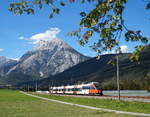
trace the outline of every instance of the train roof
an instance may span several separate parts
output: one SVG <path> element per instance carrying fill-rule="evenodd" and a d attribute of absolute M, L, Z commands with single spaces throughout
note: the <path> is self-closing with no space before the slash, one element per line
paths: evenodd
<path fill-rule="evenodd" d="M 73 85 L 61 86 L 53 87 L 53 89 L 57 89 L 55 88 L 60 89 L 61 89 L 65 87 L 68 88 L 73 88 L 77 86 L 79 88 L 83 87 L 84 86 L 88 86 L 96 84 L 97 84 L 98 86 L 99 82 L 91 82 L 89 83 L 85 83 L 77 85 Z"/>

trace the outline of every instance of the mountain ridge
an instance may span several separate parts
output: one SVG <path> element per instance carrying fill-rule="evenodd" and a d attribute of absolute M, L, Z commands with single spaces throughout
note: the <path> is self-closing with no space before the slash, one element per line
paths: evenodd
<path fill-rule="evenodd" d="M 44 79 L 38 81 L 39 87 L 46 87 L 46 85 L 48 90 L 48 85 L 52 83 L 52 80 L 54 85 L 63 85 L 74 84 L 83 82 L 87 82 L 96 81 L 101 83 L 101 86 L 105 89 L 114 90 L 117 88 L 116 81 L 116 66 L 110 65 L 112 64 L 107 64 L 110 59 L 114 59 L 116 62 L 116 54 L 109 54 L 105 55 L 102 55 L 100 59 L 98 60 L 95 59 L 97 58 L 92 58 L 88 60 L 78 64 L 68 69 L 63 72 L 53 76 L 49 76 L 48 78 Z M 140 61 L 138 62 L 131 62 L 129 59 L 130 53 L 126 53 L 119 55 L 120 81 L 121 90 L 122 89 L 135 89 L 133 90 L 140 89 L 149 89 L 150 87 L 150 83 L 149 85 L 150 79 L 150 46 L 149 44 L 140 54 Z M 28 83 L 30 84 L 31 83 L 32 85 L 32 82 Z"/>
<path fill-rule="evenodd" d="M 6 77 L 4 81 L 5 81 L 10 84 L 17 85 L 22 87 L 27 85 L 28 84 L 34 85 L 35 81 L 38 82 L 39 87 L 47 87 L 48 90 L 49 83 L 50 85 L 52 81 L 57 85 L 61 85 L 74 84 L 84 82 L 88 82 L 95 81 L 100 82 L 102 87 L 105 89 L 116 89 L 116 66 L 111 65 L 106 63 L 111 59 L 112 59 L 116 61 L 116 54 L 108 54 L 106 55 L 102 55 L 100 59 L 96 60 L 95 56 L 94 58 L 87 58 L 82 61 L 77 64 L 76 65 L 72 62 L 74 65 L 67 68 L 64 71 L 58 72 L 55 74 L 48 74 L 44 79 L 38 76 L 43 75 L 43 72 L 39 72 L 39 74 L 35 74 L 35 76 L 20 71 L 16 72 L 13 72 Z M 120 78 L 121 89 L 146 89 L 150 87 L 148 83 L 150 82 L 150 45 L 149 45 L 145 47 L 145 48 L 140 54 L 140 60 L 142 60 L 138 63 L 136 62 L 132 62 L 128 59 L 131 54 L 132 53 L 124 53 L 119 55 Z M 48 58 L 53 58 L 52 61 L 48 61 L 47 64 L 52 63 L 50 62 L 55 63 L 54 65 L 58 65 L 57 61 L 58 59 L 61 65 L 61 60 L 65 60 L 64 65 L 66 66 L 69 62 L 65 59 L 67 58 L 62 59 L 63 55 L 69 56 L 68 52 L 69 50 L 69 53 L 75 53 L 81 55 L 76 51 L 75 51 L 71 48 L 63 49 L 63 47 L 60 51 L 54 52 L 48 50 L 50 49 L 45 48 L 43 49 L 34 49 L 34 51 L 31 51 L 23 55 L 19 62 L 21 63 L 25 61 L 26 59 L 31 57 L 33 55 L 35 56 L 37 52 L 42 53 L 35 57 L 39 65 L 38 57 L 44 57 L 43 54 L 47 53 L 52 55 L 54 55 Z M 45 71 L 51 68 L 51 66 L 44 68 L 45 67 L 41 68 Z M 58 68 L 55 69 L 60 71 L 61 67 Z M 69 59 L 69 61 L 74 61 L 71 59 L 73 58 Z M 37 69 L 39 67 L 33 66 Z M 31 65 L 26 63 L 25 65 Z M 77 59 L 76 57 L 75 60 Z"/>
<path fill-rule="evenodd" d="M 32 50 L 25 53 L 20 59 L 17 63 L 16 65 L 12 66 L 6 74 L 9 77 L 11 77 L 11 75 L 17 75 L 17 73 L 20 74 L 29 75 L 35 77 L 44 78 L 48 76 L 54 75 L 58 73 L 62 72 L 67 69 L 79 63 L 89 59 L 90 57 L 85 56 L 75 50 L 62 40 L 56 38 L 49 41 L 39 41 L 39 42 Z"/>
<path fill-rule="evenodd" d="M 12 59 L 9 59 L 3 56 L 0 56 L 0 76 L 4 76 L 9 70 L 10 68 L 17 64 L 17 61 Z"/>

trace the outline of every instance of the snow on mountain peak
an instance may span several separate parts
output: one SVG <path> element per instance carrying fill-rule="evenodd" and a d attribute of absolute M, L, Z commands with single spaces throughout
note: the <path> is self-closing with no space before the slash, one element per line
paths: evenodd
<path fill-rule="evenodd" d="M 57 38 L 53 38 L 55 39 L 52 39 L 48 41 L 41 40 L 37 43 L 36 47 L 32 50 L 39 50 L 52 49 L 55 47 L 63 48 L 67 48 L 70 46 L 64 42 L 64 41 Z"/>

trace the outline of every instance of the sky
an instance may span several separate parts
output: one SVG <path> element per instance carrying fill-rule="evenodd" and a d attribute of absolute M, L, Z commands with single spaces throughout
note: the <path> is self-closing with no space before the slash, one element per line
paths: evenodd
<path fill-rule="evenodd" d="M 70 37 L 66 36 L 67 32 L 70 32 L 79 28 L 79 22 L 81 18 L 79 14 L 82 11 L 90 11 L 95 6 L 92 4 L 81 4 L 78 2 L 72 4 L 68 4 L 64 7 L 61 7 L 61 14 L 59 15 L 55 15 L 53 19 L 48 19 L 49 11 L 50 11 L 48 7 L 45 7 L 41 10 L 37 10 L 35 14 L 33 15 L 24 15 L 26 14 L 16 16 L 12 13 L 8 11 L 9 3 L 15 0 L 1 0 L 0 3 L 0 56 L 4 56 L 8 58 L 17 59 L 19 59 L 22 55 L 28 51 L 32 50 L 33 47 L 37 44 L 39 40 L 50 40 L 53 38 L 58 38 L 65 41 L 67 43 L 72 47 L 81 53 L 88 56 L 95 56 L 96 54 L 95 52 L 91 50 L 88 46 L 93 44 L 91 43 L 90 43 L 84 47 L 81 47 L 77 42 L 76 38 L 74 37 Z M 123 17 L 124 17 L 126 26 L 130 29 L 138 30 L 142 30 L 143 35 L 150 37 L 150 11 L 145 10 L 146 0 L 129 0 L 126 7 Z M 130 52 L 134 50 L 134 48 L 133 47 L 140 43 L 126 43 L 125 41 L 121 41 L 121 46 L 123 51 L 126 52 Z M 124 37 L 122 35 L 121 40 L 124 40 Z M 96 39 L 99 37 L 95 36 L 94 38 Z"/>

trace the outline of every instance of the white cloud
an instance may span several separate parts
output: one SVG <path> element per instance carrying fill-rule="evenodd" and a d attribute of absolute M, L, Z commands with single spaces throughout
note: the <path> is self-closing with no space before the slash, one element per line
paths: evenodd
<path fill-rule="evenodd" d="M 130 51 L 129 47 L 125 45 L 121 45 L 123 46 L 120 46 L 122 54 L 123 53 L 129 53 Z M 116 54 L 116 49 L 111 50 L 113 51 L 109 51 L 102 53 L 105 54 Z"/>
<path fill-rule="evenodd" d="M 0 48 L 0 52 L 4 51 L 4 49 Z"/>
<path fill-rule="evenodd" d="M 30 44 L 36 44 L 40 41 L 43 40 L 44 41 L 48 41 L 54 38 L 56 38 L 58 33 L 60 33 L 61 30 L 59 28 L 55 27 L 56 28 L 51 28 L 42 33 L 40 33 L 30 36 L 32 37 L 27 38 L 23 36 L 20 36 L 19 39 L 22 40 L 28 40 Z"/>
<path fill-rule="evenodd" d="M 113 50 L 112 51 L 108 51 L 102 53 L 104 54 L 115 54 L 115 51 Z"/>
<path fill-rule="evenodd" d="M 19 61 L 20 58 L 15 58 L 7 57 L 7 59 L 9 59 Z"/>
<path fill-rule="evenodd" d="M 24 36 L 20 36 L 19 39 L 20 40 L 27 40 Z"/>
<path fill-rule="evenodd" d="M 129 46 L 123 45 L 121 47 L 121 52 L 124 53 L 129 53 L 130 51 L 131 50 L 127 47 Z"/>
<path fill-rule="evenodd" d="M 13 60 L 19 61 L 20 58 L 10 58 Z"/>

